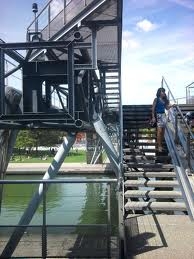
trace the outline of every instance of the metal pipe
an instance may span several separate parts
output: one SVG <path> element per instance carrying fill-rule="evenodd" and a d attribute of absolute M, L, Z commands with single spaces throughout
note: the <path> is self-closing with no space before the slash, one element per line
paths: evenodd
<path fill-rule="evenodd" d="M 78 120 L 75 120 L 75 126 L 80 129 L 86 128 L 87 129 L 93 129 L 93 128 L 91 124 L 80 119 L 76 119 Z"/>
<path fill-rule="evenodd" d="M 18 225 L 13 232 L 4 249 L 1 255 L 1 258 L 10 258 L 15 250 L 19 242 L 23 235 L 26 228 L 24 225 L 29 225 L 29 224 L 33 217 L 42 199 L 43 195 L 43 183 L 41 183 L 38 189 L 34 195 L 29 203 L 29 204 L 21 218 L 18 224 Z M 43 180 L 51 179 L 55 177 L 57 174 L 64 160 L 75 141 L 76 137 L 75 133 L 74 135 L 69 133 L 67 137 L 65 137 L 64 141 L 61 145 L 51 164 L 48 169 L 43 178 Z M 47 188 L 48 190 L 49 185 L 48 183 Z"/>
<path fill-rule="evenodd" d="M 75 41 L 79 41 L 82 40 L 82 37 L 80 32 L 79 31 L 75 31 L 73 35 Z"/>

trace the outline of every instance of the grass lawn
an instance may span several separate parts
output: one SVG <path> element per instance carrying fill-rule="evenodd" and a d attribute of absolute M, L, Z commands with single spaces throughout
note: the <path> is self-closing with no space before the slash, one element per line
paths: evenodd
<path fill-rule="evenodd" d="M 40 152 L 38 152 L 38 155 L 34 154 L 28 156 L 26 155 L 14 155 L 10 161 L 10 163 L 51 163 L 54 157 L 54 155 L 50 155 L 50 153 Z M 65 159 L 64 162 L 67 163 L 82 163 L 86 162 L 86 151 L 82 150 L 77 150 L 79 151 L 71 151 Z"/>

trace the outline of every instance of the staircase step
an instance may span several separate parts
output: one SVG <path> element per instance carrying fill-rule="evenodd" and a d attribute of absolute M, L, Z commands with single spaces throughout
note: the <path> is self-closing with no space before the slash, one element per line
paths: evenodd
<path fill-rule="evenodd" d="M 178 181 L 174 180 L 169 181 L 167 180 L 159 180 L 155 181 L 142 179 L 140 180 L 129 180 L 125 181 L 125 187 L 175 187 L 179 186 L 179 185 Z"/>
<path fill-rule="evenodd" d="M 130 135 L 124 135 L 126 133 L 123 133 L 123 137 L 123 141 L 131 141 L 132 139 L 136 140 L 136 138 L 135 133 L 131 133 Z M 154 136 L 145 138 L 141 137 L 143 138 L 136 137 L 139 139 L 151 140 L 152 142 L 156 141 L 156 136 L 154 134 Z M 124 150 L 126 149 L 125 147 Z"/>
<path fill-rule="evenodd" d="M 149 132 L 147 128 L 141 128 L 137 130 L 138 129 L 133 129 L 126 127 L 127 128 L 123 127 L 124 129 L 124 133 L 128 132 L 126 133 L 131 134 L 129 133 L 134 134 L 132 133 L 137 134 L 144 134 L 150 136 L 148 135 L 153 134 L 155 135 L 156 133 L 156 128 L 153 128 L 149 129 Z M 125 122 L 124 120 L 123 123 Z"/>
<path fill-rule="evenodd" d="M 123 152 L 126 153 L 134 153 L 132 154 L 137 153 L 141 153 L 142 152 L 141 149 L 137 148 L 123 148 Z"/>
<path fill-rule="evenodd" d="M 182 196 L 181 192 L 177 191 L 165 191 L 163 190 L 159 191 L 149 190 L 151 191 L 143 190 L 127 190 L 125 193 L 125 198 L 174 198 L 174 199 L 178 198 L 182 198 Z"/>
<path fill-rule="evenodd" d="M 127 211 L 130 210 L 147 210 L 151 209 L 152 210 L 171 211 L 186 211 L 186 205 L 182 202 L 154 202 L 130 202 L 132 201 L 125 203 L 125 208 Z"/>
<path fill-rule="evenodd" d="M 123 124 L 124 122 L 123 127 L 125 128 L 129 128 L 135 130 L 139 129 L 137 130 L 140 131 L 140 130 L 145 131 L 145 129 L 148 129 L 148 125 L 149 126 L 147 122 L 142 123 L 138 125 L 134 124 L 131 124 L 131 122 L 124 121 Z"/>
<path fill-rule="evenodd" d="M 129 148 L 131 146 L 135 146 L 133 145 L 138 146 L 147 146 L 145 147 L 150 146 L 155 147 L 156 145 L 156 143 L 151 142 L 153 143 L 147 142 L 129 142 L 128 145 L 129 143 Z"/>
<path fill-rule="evenodd" d="M 132 154 L 134 155 L 124 155 L 123 158 L 125 160 L 135 160 L 136 159 L 142 161 L 143 160 L 147 161 L 147 157 L 146 159 L 145 155 L 141 154 L 142 155 L 136 155 Z"/>
<path fill-rule="evenodd" d="M 155 178 L 160 177 L 176 177 L 176 173 L 174 172 L 161 172 L 157 171 L 159 172 L 126 172 L 123 174 L 127 177 L 145 177 L 152 178 L 157 177 Z"/>
<path fill-rule="evenodd" d="M 151 169 L 152 168 L 156 170 L 157 169 L 172 169 L 174 166 L 171 164 L 154 163 L 150 164 L 151 163 L 141 163 L 127 162 L 128 169 L 129 168 L 147 168 Z"/>
<path fill-rule="evenodd" d="M 140 154 L 144 153 L 142 154 L 147 153 L 156 153 L 156 148 L 145 148 L 141 149 L 143 148 L 139 149 L 141 148 L 132 147 L 128 148 L 129 147 L 126 147 L 122 150 L 127 149 L 128 149 L 127 153 L 134 154 L 139 154 L 140 152 Z M 128 143 L 124 143 L 124 145 L 128 146 Z"/>
<path fill-rule="evenodd" d="M 156 156 L 150 155 L 143 155 L 145 154 L 138 155 L 132 154 L 130 155 L 124 155 L 123 158 L 125 161 L 133 162 L 137 162 L 137 161 L 141 163 L 143 161 L 153 163 L 155 163 L 156 159 L 157 160 L 163 161 L 166 160 L 170 161 L 171 157 L 167 155 L 163 155 L 156 158 Z"/>

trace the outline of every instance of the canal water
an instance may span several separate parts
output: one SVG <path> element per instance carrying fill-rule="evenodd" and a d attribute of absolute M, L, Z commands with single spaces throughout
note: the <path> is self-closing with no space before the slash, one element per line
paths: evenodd
<path fill-rule="evenodd" d="M 47 192 L 46 205 L 46 223 L 49 225 L 71 225 L 94 224 L 107 224 L 108 220 L 107 211 L 107 185 L 100 183 L 55 183 L 50 185 Z M 2 206 L 0 217 L 0 225 L 14 225 L 18 223 L 24 211 L 36 190 L 37 190 L 39 184 L 9 184 L 4 186 Z M 112 231 L 115 232 L 117 228 L 118 213 L 116 191 L 116 185 L 111 183 L 111 215 Z M 41 225 L 43 221 L 42 204 L 41 203 L 30 224 L 35 225 Z M 77 176 L 75 178 L 88 179 L 99 179 L 99 175 L 93 175 Z M 24 176 L 6 176 L 8 180 L 16 180 L 24 179 Z M 42 176 L 29 176 L 25 178 L 29 180 L 42 179 Z M 74 178 L 70 176 L 60 176 L 60 179 Z M 102 178 L 109 178 L 106 176 L 100 176 Z"/>

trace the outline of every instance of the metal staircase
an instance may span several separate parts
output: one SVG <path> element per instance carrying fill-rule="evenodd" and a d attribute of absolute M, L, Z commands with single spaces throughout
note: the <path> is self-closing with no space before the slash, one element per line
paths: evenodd
<path fill-rule="evenodd" d="M 158 153 L 156 149 L 156 128 L 149 128 L 148 124 L 151 112 L 151 105 L 130 105 L 128 106 L 123 106 L 123 129 L 124 127 L 123 140 L 124 145 L 123 149 L 123 153 L 125 172 L 124 191 L 126 216 L 132 214 L 148 214 L 152 213 L 181 214 L 187 213 L 187 210 L 176 174 L 174 171 L 174 166 L 171 160 L 171 156 L 169 154 L 167 146 L 163 153 Z"/>
<path fill-rule="evenodd" d="M 114 111 L 115 109 L 116 111 L 119 106 L 120 100 L 120 89 L 119 85 L 120 85 L 119 71 L 115 69 L 114 70 L 106 71 L 108 72 L 104 73 L 105 82 L 105 86 L 104 105 L 106 108 Z"/>

